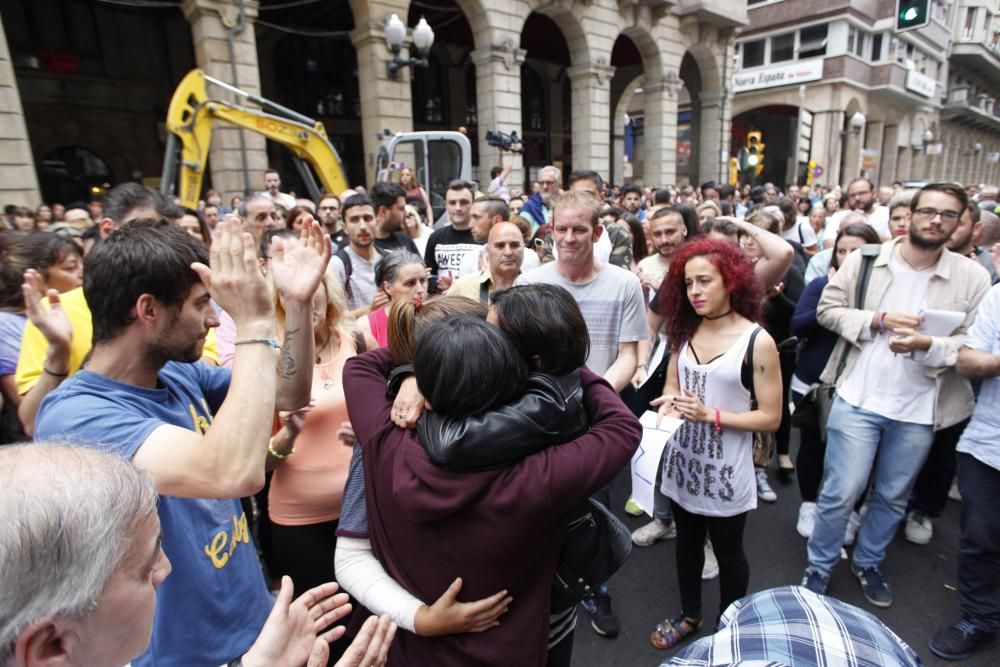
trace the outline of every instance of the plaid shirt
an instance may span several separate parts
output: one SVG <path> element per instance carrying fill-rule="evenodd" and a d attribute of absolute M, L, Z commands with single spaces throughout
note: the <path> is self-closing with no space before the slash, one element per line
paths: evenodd
<path fill-rule="evenodd" d="M 760 592 L 737 601 L 728 608 L 720 620 L 720 630 L 714 635 L 699 640 L 660 667 L 706 667 L 720 665 L 752 664 L 758 667 L 769 665 L 815 665 L 826 667 L 918 666 L 923 664 L 916 653 L 872 614 L 830 597 L 819 596 L 804 588 L 789 586 Z"/>

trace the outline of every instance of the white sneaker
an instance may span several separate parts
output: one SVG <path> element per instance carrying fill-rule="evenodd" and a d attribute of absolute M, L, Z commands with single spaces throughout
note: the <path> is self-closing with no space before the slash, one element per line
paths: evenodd
<path fill-rule="evenodd" d="M 905 534 L 906 540 L 914 544 L 920 545 L 924 545 L 929 543 L 933 536 L 933 524 L 930 517 L 921 512 L 914 510 L 907 514 L 905 526 Z"/>
<path fill-rule="evenodd" d="M 631 539 L 636 546 L 644 547 L 650 546 L 659 540 L 672 539 L 676 538 L 676 526 L 672 521 L 668 524 L 655 517 L 653 521 L 635 530 L 631 535 Z"/>
<path fill-rule="evenodd" d="M 799 535 L 807 539 L 811 538 L 815 523 L 815 518 L 817 506 L 815 502 L 803 502 L 800 506 L 796 528 Z"/>
<path fill-rule="evenodd" d="M 705 557 L 702 575 L 702 580 L 709 580 L 718 576 L 719 572 L 719 566 L 710 541 L 706 541 L 704 552 Z"/>
<path fill-rule="evenodd" d="M 948 494 L 949 499 L 954 501 L 961 502 L 962 498 L 959 488 L 957 475 L 955 476 L 950 487 Z"/>
<path fill-rule="evenodd" d="M 758 497 L 765 502 L 774 503 L 777 499 L 777 495 L 770 485 L 765 470 L 761 468 L 755 468 L 756 480 Z"/>
<path fill-rule="evenodd" d="M 858 512 L 852 511 L 845 531 L 844 542 L 844 546 L 849 546 L 854 544 L 856 539 L 857 533 L 860 527 L 862 518 Z"/>

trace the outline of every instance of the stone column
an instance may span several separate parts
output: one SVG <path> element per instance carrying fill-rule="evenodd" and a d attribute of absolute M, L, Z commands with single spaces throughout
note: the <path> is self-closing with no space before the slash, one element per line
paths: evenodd
<path fill-rule="evenodd" d="M 610 134 L 610 84 L 615 68 L 600 62 L 571 67 L 566 71 L 571 80 L 571 112 L 573 120 L 572 155 L 572 166 L 574 170 L 595 170 L 605 178 L 610 176 L 610 155 L 608 138 Z"/>
<path fill-rule="evenodd" d="M 470 57 L 476 69 L 476 89 L 479 136 L 479 176 L 480 187 L 484 192 L 490 181 L 490 168 L 499 165 L 498 149 L 487 144 L 485 137 L 487 131 L 516 132 L 522 137 L 521 88 L 521 65 L 525 60 L 526 51 L 517 47 L 512 38 L 499 45 L 488 46 L 471 52 Z M 513 167 L 508 180 L 508 186 L 523 187 L 524 177 L 522 155 L 504 156 L 505 161 L 513 160 Z"/>
<path fill-rule="evenodd" d="M 722 144 L 720 144 L 722 125 L 720 114 L 722 110 L 724 91 L 711 91 L 703 90 L 699 93 L 700 109 L 700 120 L 698 166 L 698 183 L 692 183 L 696 186 L 703 182 L 714 180 L 725 183 L 725 178 L 722 174 L 721 165 L 721 156 Z"/>
<path fill-rule="evenodd" d="M 897 150 L 899 129 L 898 125 L 886 125 L 884 128 L 881 147 L 880 184 L 886 184 L 898 179 L 897 171 L 898 167 L 897 162 L 898 148 Z"/>
<path fill-rule="evenodd" d="M 392 57 L 383 36 L 384 23 L 391 13 L 395 13 L 405 22 L 407 14 L 408 0 L 374 0 L 365 4 L 366 16 L 359 15 L 357 3 L 353 3 L 356 28 L 351 34 L 351 40 L 357 50 L 358 74 L 367 185 L 372 185 L 376 179 L 375 157 L 382 142 L 382 132 L 387 129 L 392 133 L 413 131 L 411 84 L 411 68 L 400 69 L 396 79 L 389 78 L 387 63 Z M 408 57 L 409 37 L 401 50 L 401 57 Z"/>
<path fill-rule="evenodd" d="M 41 195 L 17 84 L 4 28 L 0 23 L 0 200 L 7 204 L 25 206 L 33 209 L 41 203 Z"/>
<path fill-rule="evenodd" d="M 651 76 L 646 76 L 643 83 L 645 124 L 643 178 L 644 184 L 659 187 L 676 183 L 677 150 L 677 97 L 681 83 L 675 72 L 673 77 L 652 80 Z"/>
<path fill-rule="evenodd" d="M 843 174 L 841 174 L 841 182 L 845 187 L 853 179 L 860 176 L 862 140 L 861 135 L 849 130 L 842 138 L 843 154 L 842 160 L 843 170 Z"/>
<path fill-rule="evenodd" d="M 251 93 L 261 95 L 258 56 L 253 21 L 257 18 L 258 2 L 249 0 L 244 5 L 244 15 L 241 22 L 239 7 L 234 3 L 221 0 L 184 0 L 182 7 L 185 17 L 191 25 L 197 65 L 208 75 Z M 220 124 L 213 132 L 210 154 L 212 187 L 223 195 L 223 202 L 233 195 L 263 190 L 263 173 L 267 166 L 266 139 L 261 135 Z M 242 101 L 221 88 L 209 85 L 210 97 L 243 104 Z"/>
<path fill-rule="evenodd" d="M 907 180 L 911 178 L 912 174 L 912 162 L 913 150 L 907 143 L 901 152 L 897 150 L 899 157 L 897 163 L 896 180 Z"/>
<path fill-rule="evenodd" d="M 874 182 L 877 189 L 881 181 L 881 176 L 884 172 L 883 156 L 881 149 L 885 127 L 884 122 L 874 121 L 869 121 L 865 129 L 865 142 L 864 149 L 875 151 L 877 155 L 877 159 L 876 168 L 873 173 L 867 174 L 867 177 Z"/>

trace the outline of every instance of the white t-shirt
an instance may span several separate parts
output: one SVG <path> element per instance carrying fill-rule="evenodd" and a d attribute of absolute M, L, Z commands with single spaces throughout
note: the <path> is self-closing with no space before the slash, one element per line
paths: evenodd
<path fill-rule="evenodd" d="M 603 375 L 618 357 L 618 343 L 639 341 L 646 337 L 645 304 L 639 280 L 634 274 L 611 264 L 604 264 L 599 272 L 589 283 L 581 284 L 570 283 L 557 271 L 557 261 L 552 261 L 518 277 L 515 285 L 538 284 L 553 284 L 565 288 L 577 302 L 587 325 L 590 338 L 590 351 L 586 363 L 587 367 L 596 374 Z"/>
<path fill-rule="evenodd" d="M 807 218 L 799 221 L 789 229 L 782 231 L 781 236 L 786 240 L 798 242 L 804 248 L 808 248 L 816 245 L 818 241 L 816 234 Z"/>
<path fill-rule="evenodd" d="M 976 406 L 971 421 L 963 433 L 956 450 L 970 455 L 995 469 L 1000 470 L 1000 412 L 996 409 L 1000 402 L 1000 377 L 985 378 L 981 385 Z M 980 303 L 976 312 L 975 319 L 968 331 L 965 346 L 971 349 L 994 355 L 1000 354 L 1000 285 L 994 285 Z"/>
<path fill-rule="evenodd" d="M 893 333 L 888 331 L 875 336 L 873 340 L 863 345 L 857 361 L 838 389 L 838 395 L 849 404 L 893 420 L 925 425 L 934 425 L 935 381 L 925 374 L 926 367 L 907 355 L 894 353 L 889 348 L 889 340 Z M 917 314 L 925 308 L 928 285 L 935 270 L 915 271 L 899 258 L 894 250 L 890 263 L 892 279 L 879 307 L 878 311 Z"/>
<path fill-rule="evenodd" d="M 724 517 L 737 515 L 757 507 L 757 497 L 752 451 L 752 433 L 727 428 L 717 431 L 714 424 L 686 422 L 669 440 L 663 459 L 661 492 L 690 512 L 706 516 Z M 677 353 L 678 374 L 682 388 L 696 393 L 705 406 L 729 412 L 748 412 L 750 408 L 750 391 L 742 385 L 741 372 L 751 336 L 758 326 L 750 326 L 725 354 L 705 364 L 697 364 L 690 355 L 689 345 L 686 341 Z"/>
<path fill-rule="evenodd" d="M 866 217 L 866 221 L 879 235 L 883 239 L 887 239 L 891 236 L 888 225 L 889 212 L 887 207 L 876 205 Z M 828 218 L 823 232 L 824 242 L 834 240 L 839 232 L 841 220 L 852 211 L 837 211 Z"/>
<path fill-rule="evenodd" d="M 669 270 L 670 260 L 656 252 L 639 261 L 638 267 L 645 276 L 649 277 L 653 284 L 659 285 Z"/>

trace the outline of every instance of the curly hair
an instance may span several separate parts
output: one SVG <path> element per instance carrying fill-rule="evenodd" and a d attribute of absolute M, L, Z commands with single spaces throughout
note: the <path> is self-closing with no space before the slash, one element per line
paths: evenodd
<path fill-rule="evenodd" d="M 670 269 L 660 288 L 660 313 L 665 319 L 665 329 L 672 348 L 676 350 L 694 334 L 703 319 L 695 311 L 688 298 L 685 277 L 686 264 L 695 257 L 704 257 L 718 269 L 731 299 L 731 307 L 733 311 L 752 321 L 758 321 L 763 293 L 762 285 L 755 274 L 751 261 L 741 249 L 729 242 L 711 239 L 697 239 L 680 246 L 671 262 Z"/>

